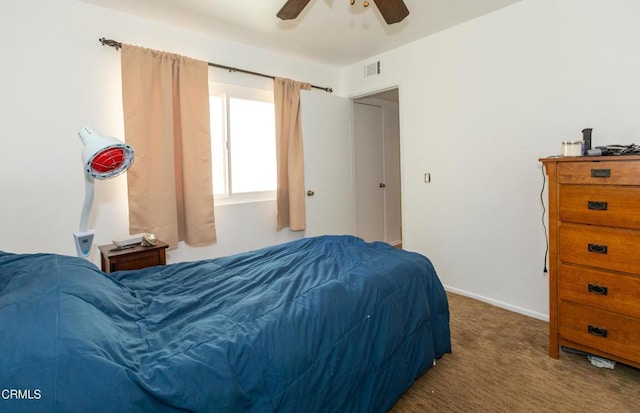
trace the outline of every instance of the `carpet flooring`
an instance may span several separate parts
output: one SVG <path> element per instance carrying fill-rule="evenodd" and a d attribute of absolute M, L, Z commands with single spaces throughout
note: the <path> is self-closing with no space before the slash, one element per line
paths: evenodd
<path fill-rule="evenodd" d="M 548 323 L 462 296 L 448 293 L 451 317 L 452 353 L 445 355 L 412 386 L 389 412 L 394 413 L 417 412 L 545 412 L 579 413 L 612 412 L 618 413 L 640 412 L 640 370 L 618 363 L 613 370 L 594 366 L 584 356 L 562 352 L 558 360 L 548 357 Z"/>

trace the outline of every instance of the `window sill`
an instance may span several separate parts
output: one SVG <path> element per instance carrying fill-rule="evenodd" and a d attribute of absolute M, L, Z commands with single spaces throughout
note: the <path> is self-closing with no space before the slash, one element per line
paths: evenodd
<path fill-rule="evenodd" d="M 275 193 L 267 193 L 263 194 L 236 195 L 230 197 L 214 197 L 214 206 L 223 206 L 241 204 L 252 203 L 267 202 L 276 201 L 276 197 Z"/>

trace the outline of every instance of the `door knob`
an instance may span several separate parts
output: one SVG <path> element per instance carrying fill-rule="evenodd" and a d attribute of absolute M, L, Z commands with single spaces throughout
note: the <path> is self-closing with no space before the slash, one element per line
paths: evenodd
<path fill-rule="evenodd" d="M 314 196 L 314 194 L 315 194 L 313 190 L 308 190 L 306 194 L 308 195 L 306 196 L 312 197 L 310 196 Z"/>
<path fill-rule="evenodd" d="M 383 183 L 379 183 L 379 187 L 381 188 L 385 188 L 387 186 Z"/>

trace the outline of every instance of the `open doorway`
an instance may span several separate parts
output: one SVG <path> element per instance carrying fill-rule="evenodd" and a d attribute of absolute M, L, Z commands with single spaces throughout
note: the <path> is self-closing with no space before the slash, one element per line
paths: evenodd
<path fill-rule="evenodd" d="M 395 246 L 402 246 L 401 173 L 400 160 L 399 91 L 395 88 L 353 99 L 355 179 L 356 192 L 356 234 L 367 241 L 383 241 Z"/>

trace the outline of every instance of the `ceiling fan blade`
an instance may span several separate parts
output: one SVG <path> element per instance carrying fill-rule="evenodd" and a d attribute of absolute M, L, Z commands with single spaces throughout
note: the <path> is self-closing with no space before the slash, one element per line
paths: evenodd
<path fill-rule="evenodd" d="M 404 0 L 374 0 L 375 3 L 387 24 L 393 24 L 402 21 L 405 17 L 409 15 L 409 11 L 403 1 Z"/>
<path fill-rule="evenodd" d="M 295 19 L 309 2 L 311 0 L 287 0 L 286 2 L 277 14 L 280 19 L 285 20 Z"/>

